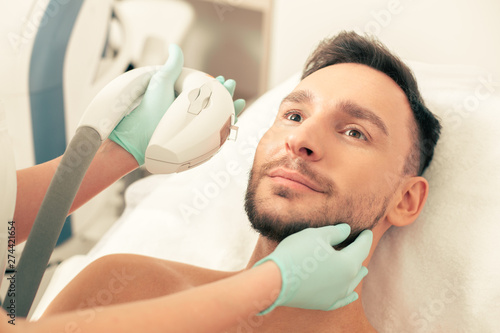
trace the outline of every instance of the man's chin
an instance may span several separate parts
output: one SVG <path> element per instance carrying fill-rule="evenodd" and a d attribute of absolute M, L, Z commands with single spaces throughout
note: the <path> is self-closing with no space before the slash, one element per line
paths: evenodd
<path fill-rule="evenodd" d="M 291 210 L 289 208 L 281 207 L 280 203 L 275 200 L 262 200 L 256 201 L 252 195 L 248 195 L 254 193 L 247 193 L 247 199 L 245 203 L 245 208 L 249 220 L 254 230 L 255 230 L 263 237 L 271 241 L 279 243 L 287 237 L 308 228 L 329 225 L 329 221 L 322 221 L 318 223 L 314 223 L 309 219 L 297 216 L 297 212 L 301 210 L 294 210 L 294 216 L 286 216 L 278 212 L 289 211 Z"/>
<path fill-rule="evenodd" d="M 326 223 L 324 224 L 313 225 L 309 222 L 303 222 L 299 221 L 289 222 L 278 221 L 274 219 L 269 219 L 260 217 L 258 218 L 254 218 L 250 220 L 252 227 L 263 237 L 270 241 L 279 243 L 287 237 L 308 228 L 315 228 L 330 225 L 336 225 L 345 222 L 338 222 L 331 224 Z M 333 246 L 334 250 L 340 250 L 353 243 L 362 230 L 357 230 L 357 228 L 353 228 L 349 236 L 341 243 Z"/>
<path fill-rule="evenodd" d="M 302 222 L 286 223 L 279 222 L 275 221 L 270 222 L 269 224 L 267 220 L 257 219 L 253 219 L 251 222 L 252 227 L 262 236 L 266 238 L 271 241 L 280 242 L 287 237 L 303 230 L 311 227 L 309 223 Z"/>
<path fill-rule="evenodd" d="M 301 199 L 290 207 L 290 198 L 285 199 L 283 195 L 278 199 L 276 193 L 273 192 L 274 200 L 268 197 L 265 199 L 262 198 L 256 199 L 256 186 L 251 186 L 252 182 L 250 180 L 245 199 L 245 209 L 249 220 L 253 228 L 263 237 L 270 241 L 279 243 L 287 237 L 308 228 L 320 227 L 324 226 L 340 224 L 345 222 L 334 219 L 326 219 L 327 216 L 333 216 L 330 212 L 324 210 L 321 214 L 310 206 L 307 206 Z M 333 247 L 336 249 L 341 249 L 352 243 L 360 232 L 350 224 L 352 229 L 351 233 L 345 241 Z M 304 216 L 300 216 L 301 212 L 309 211 L 311 214 Z M 281 199 L 286 201 L 286 207 L 282 206 Z M 289 212 L 288 216 L 281 214 L 283 212 Z"/>

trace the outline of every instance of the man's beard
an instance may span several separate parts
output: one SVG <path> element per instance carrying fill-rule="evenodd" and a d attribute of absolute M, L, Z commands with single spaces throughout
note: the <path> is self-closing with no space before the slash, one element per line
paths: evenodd
<path fill-rule="evenodd" d="M 372 229 L 384 215 L 390 198 L 379 194 L 373 193 L 355 197 L 351 196 L 339 196 L 338 192 L 332 182 L 311 170 L 306 162 L 302 160 L 292 162 L 285 156 L 277 160 L 266 163 L 259 170 L 251 169 L 245 200 L 245 210 L 253 228 L 263 236 L 272 241 L 279 242 L 290 235 L 298 232 L 307 228 L 348 223 L 351 228 L 351 232 L 347 239 L 334 248 L 341 249 L 352 243 L 363 230 Z M 282 166 L 305 175 L 324 187 L 325 202 L 307 212 L 296 212 L 294 216 L 286 217 L 288 212 L 266 212 L 264 206 L 269 204 L 268 200 L 256 197 L 256 191 L 261 179 L 265 176 L 268 171 L 278 166 Z M 266 194 L 279 196 L 283 198 L 293 198 L 297 193 L 286 187 L 278 186 L 273 189 L 273 193 Z"/>

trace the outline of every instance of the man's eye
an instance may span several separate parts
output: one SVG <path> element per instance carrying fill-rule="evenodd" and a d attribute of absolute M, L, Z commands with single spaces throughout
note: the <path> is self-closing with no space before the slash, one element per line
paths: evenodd
<path fill-rule="evenodd" d="M 355 129 L 349 129 L 343 132 L 349 136 L 353 137 L 357 139 L 364 140 L 366 141 L 367 139 L 367 137 L 361 132 Z"/>
<path fill-rule="evenodd" d="M 286 119 L 296 122 L 301 122 L 302 120 L 302 116 L 300 114 L 294 113 L 290 113 L 286 115 Z"/>

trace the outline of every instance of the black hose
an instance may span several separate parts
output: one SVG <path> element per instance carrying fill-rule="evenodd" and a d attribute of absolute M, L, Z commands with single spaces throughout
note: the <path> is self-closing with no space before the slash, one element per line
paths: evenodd
<path fill-rule="evenodd" d="M 49 186 L 26 243 L 17 267 L 17 271 L 15 275 L 14 287 L 6 295 L 3 306 L 10 314 L 14 311 L 16 317 L 27 317 L 54 248 L 72 204 L 85 174 L 101 143 L 100 137 L 97 131 L 89 127 L 81 127 L 77 131 L 67 148 Z"/>

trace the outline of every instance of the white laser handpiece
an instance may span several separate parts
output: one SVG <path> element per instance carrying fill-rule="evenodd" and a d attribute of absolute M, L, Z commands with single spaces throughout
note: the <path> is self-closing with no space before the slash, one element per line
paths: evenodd
<path fill-rule="evenodd" d="M 232 97 L 227 90 L 219 81 L 200 72 L 190 71 L 183 71 L 180 78 L 176 82 L 175 90 L 183 92 L 176 98 L 159 123 L 148 145 L 145 156 L 145 166 L 151 173 L 167 173 L 180 172 L 196 166 L 210 159 L 220 148 L 228 138 L 236 138 L 237 129 L 234 125 L 235 121 L 235 112 Z"/>
<path fill-rule="evenodd" d="M 227 139 L 236 139 L 237 129 L 234 125 L 236 117 L 232 97 L 225 87 L 217 80 L 202 72 L 184 67 L 174 86 L 175 91 L 178 96 L 166 112 L 153 133 L 145 154 L 145 167 L 152 173 L 169 173 L 180 172 L 196 166 L 208 160 L 215 155 Z M 99 133 L 102 141 L 106 139 L 120 120 L 139 105 L 152 77 L 162 66 L 154 66 L 135 69 L 123 74 L 108 84 L 91 102 L 80 122 L 79 127 L 86 126 L 93 128 Z"/>

